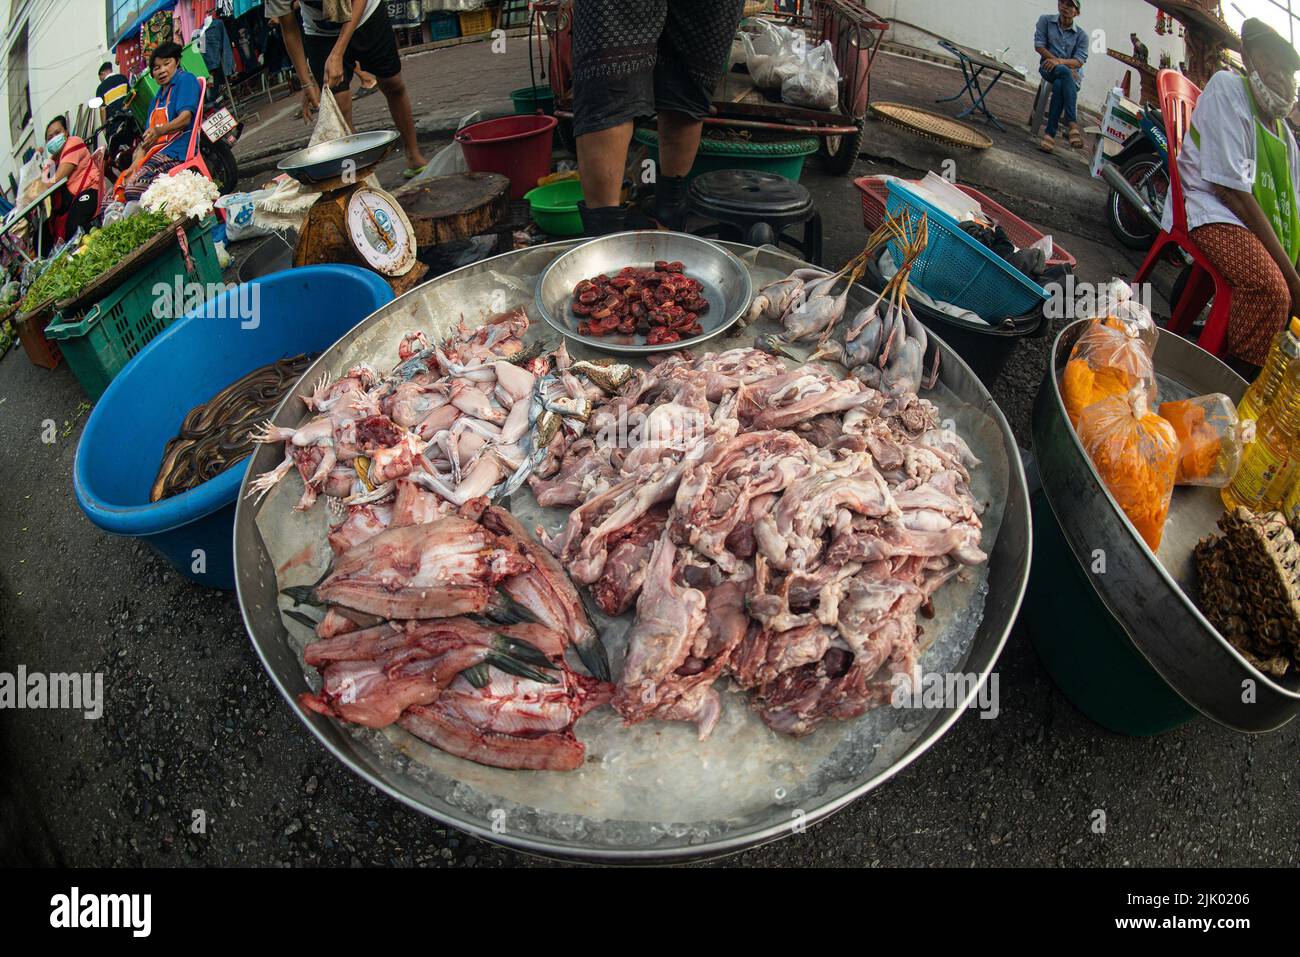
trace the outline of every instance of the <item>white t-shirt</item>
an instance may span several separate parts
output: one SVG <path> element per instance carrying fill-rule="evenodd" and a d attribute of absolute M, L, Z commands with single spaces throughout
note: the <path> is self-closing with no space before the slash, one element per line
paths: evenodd
<path fill-rule="evenodd" d="M 1183 140 L 1177 161 L 1185 202 L 1188 230 L 1211 223 L 1245 224 L 1214 194 L 1215 185 L 1246 192 L 1253 191 L 1257 161 L 1256 119 L 1244 79 L 1231 71 L 1221 70 L 1209 79 L 1192 113 L 1191 126 Z M 1293 136 L 1283 123 L 1293 187 L 1300 196 L 1300 151 Z M 1166 203 L 1161 225 L 1167 232 L 1173 224 L 1172 204 Z"/>
<path fill-rule="evenodd" d="M 317 36 L 337 36 L 340 32 L 339 26 L 324 20 L 322 0 L 299 0 L 305 34 Z M 292 12 L 292 0 L 264 0 L 265 14 L 268 19 L 276 19 L 281 16 Z M 365 0 L 365 8 L 360 25 L 365 23 L 379 6 L 382 0 Z"/>

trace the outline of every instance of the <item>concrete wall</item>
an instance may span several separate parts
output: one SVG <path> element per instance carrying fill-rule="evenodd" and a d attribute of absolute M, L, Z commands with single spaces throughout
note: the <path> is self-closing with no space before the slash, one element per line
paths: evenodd
<path fill-rule="evenodd" d="M 1038 15 L 1057 12 L 1054 0 L 871 0 L 868 7 L 893 23 L 892 38 L 911 45 L 935 49 L 935 35 L 975 49 L 998 54 L 1010 64 L 1023 68 L 1036 88 L 1038 57 L 1033 48 L 1033 32 Z M 1183 57 L 1183 42 L 1177 37 L 1155 35 L 1155 9 L 1141 0 L 1085 0 L 1078 23 L 1093 36 L 1079 99 L 1084 106 L 1099 110 L 1110 88 L 1119 85 L 1123 72 L 1129 69 L 1104 53 L 1107 46 L 1127 54 L 1133 50 L 1128 34 L 1135 31 L 1149 49 L 1151 64 L 1157 65 L 1162 51 L 1169 52 L 1175 67 Z M 1132 71 L 1132 90 L 1138 90 L 1136 71 Z"/>
<path fill-rule="evenodd" d="M 0 4 L 0 33 L 5 69 L 0 70 L 0 154 L 0 184 L 7 188 L 10 172 L 16 174 L 26 147 L 41 144 L 45 124 L 54 116 L 65 112 L 74 123 L 78 106 L 93 96 L 98 85 L 97 68 L 108 56 L 106 37 L 106 8 L 104 0 L 14 0 Z M 33 120 L 17 137 L 13 136 L 9 116 L 10 84 L 22 81 L 9 73 L 10 53 L 21 38 L 25 25 L 28 45 L 28 76 Z"/>

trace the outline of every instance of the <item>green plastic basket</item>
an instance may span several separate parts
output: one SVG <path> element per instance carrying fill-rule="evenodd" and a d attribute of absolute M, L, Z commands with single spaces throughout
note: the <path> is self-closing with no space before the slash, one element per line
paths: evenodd
<path fill-rule="evenodd" d="M 178 275 L 185 282 L 208 284 L 220 283 L 222 275 L 212 236 L 215 219 L 210 217 L 189 229 L 187 236 L 195 272 L 188 274 L 179 244 L 171 243 L 151 262 L 138 269 L 81 317 L 58 315 L 45 331 L 47 338 L 59 341 L 62 353 L 84 391 L 92 401 L 97 399 L 116 375 L 157 335 L 183 313 L 178 309 L 167 310 L 163 315 L 155 315 L 155 287 L 159 282 L 173 286 Z"/>

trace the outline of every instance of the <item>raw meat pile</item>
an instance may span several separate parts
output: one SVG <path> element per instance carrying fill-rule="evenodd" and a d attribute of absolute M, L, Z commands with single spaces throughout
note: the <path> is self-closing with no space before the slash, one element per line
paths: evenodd
<path fill-rule="evenodd" d="M 446 751 L 486 764 L 512 768 L 568 769 L 582 764 L 582 748 L 570 731 L 576 719 L 612 695 L 606 654 L 571 581 L 551 555 L 535 543 L 511 515 L 489 504 L 486 495 L 507 495 L 545 455 L 553 438 L 581 435 L 594 400 L 602 401 L 632 373 L 628 367 L 571 361 L 562 348 L 546 356 L 520 342 L 529 320 L 518 310 L 431 348 L 421 332 L 402 338 L 397 365 L 383 377 L 368 366 L 357 366 L 332 385 L 324 381 L 303 401 L 317 415 L 297 430 L 265 425 L 255 436 L 261 442 L 285 442 L 285 462 L 251 482 L 251 494 L 264 494 L 295 467 L 306 485 L 296 509 L 309 509 L 323 493 L 330 503 L 333 568 L 316 586 L 286 590 L 294 602 L 324 609 L 319 620 L 292 609 L 288 615 L 314 629 L 319 640 L 307 648 L 306 661 L 322 671 L 323 691 L 303 699 L 314 710 L 373 728 L 396 722 Z M 562 658 L 570 644 L 594 678 L 576 674 Z"/>
<path fill-rule="evenodd" d="M 309 509 L 323 492 L 336 508 L 350 510 L 338 534 L 348 536 L 382 522 L 380 509 L 363 507 L 385 502 L 402 493 L 402 482 L 435 493 L 435 499 L 457 506 L 485 494 L 500 498 L 519 486 L 544 455 L 546 445 L 562 426 L 576 433 L 583 429 L 593 400 L 617 388 L 631 373 L 627 366 L 570 361 L 563 349 L 545 356 L 540 348 L 525 349 L 521 340 L 529 322 L 523 310 L 513 310 L 438 346 L 430 346 L 423 332 L 408 333 L 399 344 L 399 363 L 384 377 L 368 365 L 358 365 L 332 384 L 323 379 L 304 403 L 317 415 L 298 429 L 274 427 L 269 421 L 253 436 L 259 442 L 285 443 L 285 460 L 275 469 L 257 477 L 250 490 L 263 495 L 296 467 L 307 486 L 296 508 Z"/>
<path fill-rule="evenodd" d="M 579 319 L 578 330 L 580 335 L 603 336 L 613 334 L 646 336 L 646 345 L 671 343 L 698 335 L 703 330 L 697 318 L 707 312 L 709 305 L 703 294 L 703 284 L 685 275 L 682 262 L 657 261 L 652 270 L 626 266 L 613 278 L 603 274 L 579 282 L 574 288 L 572 310 Z"/>
<path fill-rule="evenodd" d="M 610 700 L 613 690 L 609 683 L 574 672 L 563 659 L 567 645 L 600 646 L 571 581 L 510 514 L 478 497 L 457 510 L 412 483 L 403 483 L 386 529 L 338 552 L 330 573 L 314 587 L 290 590 L 293 598 L 328 609 L 315 628 L 318 638 L 305 649 L 305 662 L 321 671 L 321 692 L 299 696 L 301 704 L 317 713 L 379 729 L 395 723 L 444 751 L 484 764 L 512 769 L 571 770 L 583 764 L 584 748 L 571 729 L 584 713 Z"/>
<path fill-rule="evenodd" d="M 565 527 L 546 543 L 577 583 L 589 586 L 599 607 L 612 616 L 636 605 L 624 668 L 612 704 L 629 723 L 654 718 L 695 722 L 702 738 L 716 725 L 722 705 L 713 683 L 725 675 L 752 692 L 751 703 L 768 726 L 787 734 L 807 734 L 826 718 L 849 719 L 890 700 L 893 674 L 914 675 L 922 630 L 916 622 L 939 587 L 967 566 L 982 563 L 980 511 L 969 489 L 969 471 L 978 462 L 956 432 L 939 427 L 936 407 L 909 391 L 889 395 L 814 362 L 789 372 L 777 357 L 754 348 L 695 356 L 679 351 L 635 379 L 592 413 L 583 436 L 558 436 L 529 482 L 540 505 L 573 507 Z"/>

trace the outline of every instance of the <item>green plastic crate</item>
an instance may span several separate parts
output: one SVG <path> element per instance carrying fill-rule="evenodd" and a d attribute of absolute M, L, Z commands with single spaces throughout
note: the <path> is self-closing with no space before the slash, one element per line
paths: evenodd
<path fill-rule="evenodd" d="M 86 394 L 92 401 L 97 399 L 126 364 L 157 335 L 181 315 L 174 309 L 161 316 L 154 315 L 155 296 L 153 287 L 160 282 L 172 285 L 178 275 L 184 276 L 184 281 L 211 284 L 222 282 L 222 274 L 212 236 L 216 220 L 209 217 L 186 232 L 195 271 L 186 276 L 184 260 L 178 244 L 170 244 L 151 262 L 141 267 L 81 317 L 66 317 L 58 313 L 45 331 L 47 338 L 58 341 L 64 357 Z"/>

